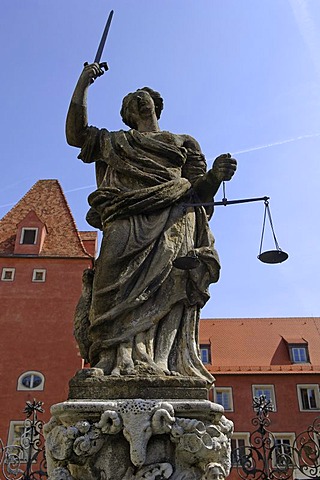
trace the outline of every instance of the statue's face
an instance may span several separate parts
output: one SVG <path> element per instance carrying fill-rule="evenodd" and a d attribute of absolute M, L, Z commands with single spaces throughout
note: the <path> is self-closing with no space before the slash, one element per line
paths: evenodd
<path fill-rule="evenodd" d="M 210 469 L 207 475 L 207 479 L 210 480 L 224 480 L 224 476 L 221 470 L 217 467 L 214 467 Z"/>
<path fill-rule="evenodd" d="M 130 117 L 139 118 L 144 118 L 150 116 L 155 115 L 155 106 L 152 98 L 148 92 L 141 90 L 137 90 L 139 91 L 133 93 L 128 106 Z"/>

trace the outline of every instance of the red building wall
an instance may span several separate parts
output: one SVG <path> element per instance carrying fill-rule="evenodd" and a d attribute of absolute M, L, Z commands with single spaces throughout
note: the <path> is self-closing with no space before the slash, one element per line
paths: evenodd
<path fill-rule="evenodd" d="M 7 444 L 10 421 L 22 421 L 26 418 L 23 412 L 26 400 L 35 400 L 44 402 L 45 414 L 41 416 L 44 421 L 48 421 L 50 417 L 50 405 L 68 399 L 68 381 L 83 364 L 73 337 L 73 320 L 75 308 L 81 294 L 83 269 L 92 268 L 93 258 L 96 252 L 97 235 L 94 231 L 79 232 L 61 187 L 57 180 L 39 180 L 0 221 L 0 395 L 0 438 Z M 37 372 L 45 378 L 42 386 L 26 385 L 18 384 L 19 377 L 26 372 Z M 34 278 L 34 269 L 46 276 Z M 14 269 L 14 277 L 11 271 L 5 269 Z"/>
<path fill-rule="evenodd" d="M 73 337 L 73 317 L 75 307 L 80 295 L 82 271 L 91 266 L 91 260 L 87 258 L 82 259 L 62 258 L 12 258 L 0 258 L 0 268 L 15 268 L 15 277 L 13 282 L 0 282 L 1 313 L 0 370 L 1 387 L 0 396 L 0 438 L 6 441 L 10 420 L 24 420 L 22 412 L 26 400 L 38 399 L 44 402 L 45 414 L 41 417 L 46 420 L 50 419 L 49 408 L 51 404 L 66 400 L 68 393 L 68 381 L 83 364 Z M 27 371 L 39 371 L 45 376 L 44 391 L 17 391 L 17 382 L 20 375 Z M 35 268 L 46 269 L 46 278 L 44 283 L 32 282 L 32 273 Z"/>
<path fill-rule="evenodd" d="M 228 411 L 224 414 L 235 423 L 235 432 L 251 432 L 254 428 L 251 423 L 251 420 L 255 415 L 252 405 L 253 403 L 253 398 L 252 385 L 274 385 L 276 409 L 274 413 L 270 413 L 271 427 L 271 432 L 294 432 L 299 433 L 306 429 L 312 422 L 317 415 L 320 415 L 320 411 L 301 411 L 299 407 L 297 388 L 297 384 L 315 384 L 319 383 L 319 374 L 277 374 L 265 375 L 264 374 L 234 374 L 226 375 L 220 374 L 216 375 L 215 387 L 232 387 L 233 405 L 233 411 Z"/>

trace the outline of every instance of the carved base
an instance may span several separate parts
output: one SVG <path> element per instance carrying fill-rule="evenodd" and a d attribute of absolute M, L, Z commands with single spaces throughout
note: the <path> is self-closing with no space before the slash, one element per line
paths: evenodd
<path fill-rule="evenodd" d="M 54 405 L 51 407 L 52 418 L 45 428 L 49 480 L 136 480 L 140 479 L 157 480 L 165 479 L 176 480 L 207 480 L 226 477 L 230 469 L 230 440 L 233 424 L 223 416 L 223 407 L 207 400 L 159 399 L 139 399 L 101 400 L 72 400 Z"/>

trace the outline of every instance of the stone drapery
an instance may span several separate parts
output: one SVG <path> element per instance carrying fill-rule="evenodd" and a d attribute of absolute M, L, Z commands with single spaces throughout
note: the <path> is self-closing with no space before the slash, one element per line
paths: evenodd
<path fill-rule="evenodd" d="M 97 188 L 89 197 L 90 210 L 87 219 L 93 226 L 99 226 L 103 231 L 103 238 L 99 257 L 96 261 L 89 318 L 89 335 L 88 356 L 92 366 L 98 365 L 100 352 L 108 352 L 111 373 L 119 345 L 131 343 L 133 359 L 141 371 L 144 367 L 149 374 L 158 366 L 163 369 L 189 376 L 197 376 L 212 381 L 211 377 L 200 361 L 197 349 L 197 334 L 200 309 L 208 299 L 208 285 L 217 281 L 219 276 L 219 260 L 214 247 L 214 239 L 209 229 L 206 212 L 203 207 L 185 207 L 189 202 L 195 199 L 192 187 L 196 180 L 205 173 L 206 167 L 203 155 L 199 152 L 180 146 L 175 141 L 176 136 L 168 132 L 161 132 L 157 135 L 140 133 L 136 130 L 113 132 L 89 126 L 85 143 L 79 156 L 85 163 L 96 162 Z M 195 251 L 201 263 L 193 270 L 180 270 L 173 265 L 174 259 Z"/>

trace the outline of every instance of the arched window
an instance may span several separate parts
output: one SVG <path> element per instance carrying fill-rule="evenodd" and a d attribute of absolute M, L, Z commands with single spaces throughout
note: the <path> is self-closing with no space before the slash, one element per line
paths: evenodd
<path fill-rule="evenodd" d="M 17 391 L 18 390 L 43 390 L 44 388 L 44 376 L 40 372 L 34 371 L 27 371 L 29 372 L 24 372 L 18 379 Z"/>

